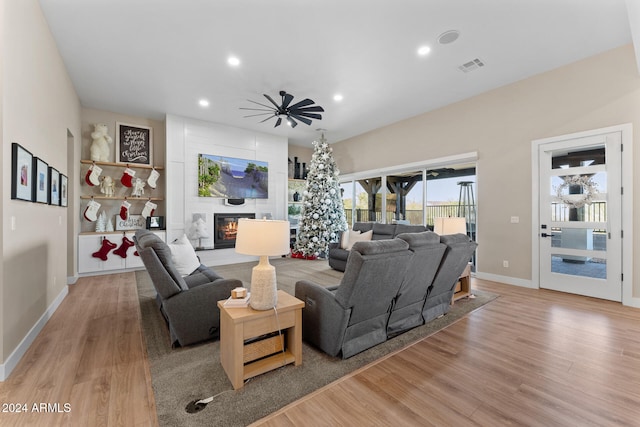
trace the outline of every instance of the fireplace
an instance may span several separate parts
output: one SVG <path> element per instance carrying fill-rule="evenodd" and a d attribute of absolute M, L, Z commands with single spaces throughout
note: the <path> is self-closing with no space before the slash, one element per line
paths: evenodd
<path fill-rule="evenodd" d="M 234 248 L 236 238 L 238 222 L 239 218 L 247 218 L 254 219 L 256 214 L 250 213 L 226 213 L 222 214 L 214 214 L 214 249 L 230 248 Z"/>

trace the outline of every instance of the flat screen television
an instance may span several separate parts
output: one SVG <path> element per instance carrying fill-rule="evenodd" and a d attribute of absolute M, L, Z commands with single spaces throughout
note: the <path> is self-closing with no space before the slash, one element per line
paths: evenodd
<path fill-rule="evenodd" d="M 203 197 L 209 197 L 229 199 L 268 199 L 268 162 L 204 154 L 198 154 L 198 196 Z"/>

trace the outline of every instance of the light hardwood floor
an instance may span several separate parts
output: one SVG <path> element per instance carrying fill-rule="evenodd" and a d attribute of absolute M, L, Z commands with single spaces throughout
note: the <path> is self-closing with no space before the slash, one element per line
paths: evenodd
<path fill-rule="evenodd" d="M 548 291 L 519 288 L 473 279 L 473 287 L 499 293 L 501 297 L 440 332 L 346 377 L 255 423 L 260 426 L 385 425 L 493 426 L 508 425 L 546 426 L 640 426 L 640 310 L 605 301 Z M 0 383 L 0 403 L 59 403 L 62 411 L 67 402 L 72 410 L 67 413 L 0 413 L 0 425 L 155 426 L 157 422 L 146 354 L 141 335 L 134 274 L 125 273 L 81 279 L 70 288 L 69 294 L 7 381 Z"/>

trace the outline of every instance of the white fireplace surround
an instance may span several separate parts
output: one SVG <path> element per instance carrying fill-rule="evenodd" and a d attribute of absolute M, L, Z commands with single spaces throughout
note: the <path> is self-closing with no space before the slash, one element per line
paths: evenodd
<path fill-rule="evenodd" d="M 169 115 L 166 118 L 166 219 L 167 242 L 170 242 L 186 233 L 192 221 L 193 214 L 205 213 L 208 230 L 213 237 L 214 213 L 254 213 L 256 218 L 268 216 L 274 219 L 286 220 L 287 205 L 288 141 L 286 137 L 272 135 L 209 122 Z M 269 199 L 246 199 L 244 206 L 235 206 L 226 204 L 223 198 L 198 197 L 197 166 L 197 157 L 200 153 L 264 161 L 268 162 L 269 174 Z M 209 266 L 219 265 L 256 260 L 256 257 L 237 254 L 234 248 L 202 251 L 197 251 L 202 263 Z"/>

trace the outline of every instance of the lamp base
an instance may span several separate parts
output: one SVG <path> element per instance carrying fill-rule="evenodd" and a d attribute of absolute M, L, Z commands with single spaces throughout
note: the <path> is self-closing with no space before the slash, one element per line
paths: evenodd
<path fill-rule="evenodd" d="M 251 296 L 249 300 L 250 307 L 256 310 L 269 310 L 273 308 L 277 305 L 277 287 L 275 267 L 270 264 L 267 256 L 261 256 L 259 264 L 252 269 L 251 288 Z"/>

